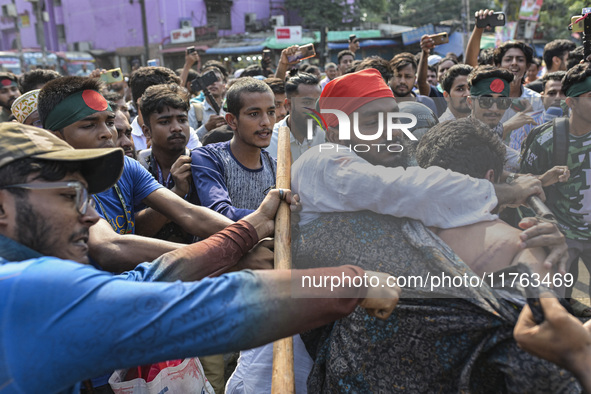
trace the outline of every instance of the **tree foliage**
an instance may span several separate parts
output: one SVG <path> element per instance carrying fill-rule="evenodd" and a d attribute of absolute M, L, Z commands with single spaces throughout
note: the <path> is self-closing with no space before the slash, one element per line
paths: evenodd
<path fill-rule="evenodd" d="M 297 12 L 301 18 L 305 28 L 318 29 L 327 27 L 331 30 L 344 30 L 360 26 L 362 22 L 387 23 L 419 27 L 430 23 L 435 24 L 449 20 L 461 20 L 462 14 L 462 0 L 438 0 L 434 1 L 416 0 L 285 0 L 286 7 Z M 570 22 L 570 17 L 581 13 L 581 9 L 591 5 L 583 0 L 544 0 L 538 23 L 538 30 L 544 32 L 544 39 L 549 41 L 558 38 L 570 38 L 571 32 L 566 28 Z M 469 18 L 473 18 L 474 12 L 480 9 L 493 9 L 499 11 L 505 6 L 508 21 L 516 21 L 522 0 L 470 0 L 470 13 Z"/>

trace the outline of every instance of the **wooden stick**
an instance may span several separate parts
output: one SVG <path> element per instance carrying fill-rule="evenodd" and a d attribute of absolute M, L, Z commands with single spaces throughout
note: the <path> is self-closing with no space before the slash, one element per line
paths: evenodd
<path fill-rule="evenodd" d="M 272 394 L 286 394 L 295 393 L 295 388 L 293 342 L 292 337 L 288 337 L 274 342 L 273 355 Z M 289 205 L 284 200 L 280 204 L 275 221 L 275 244 L 274 257 L 275 269 L 291 269 L 291 237 L 290 210 Z M 278 134 L 277 170 L 276 187 L 283 189 L 290 189 L 291 154 L 290 145 L 290 130 L 286 127 L 280 127 Z"/>

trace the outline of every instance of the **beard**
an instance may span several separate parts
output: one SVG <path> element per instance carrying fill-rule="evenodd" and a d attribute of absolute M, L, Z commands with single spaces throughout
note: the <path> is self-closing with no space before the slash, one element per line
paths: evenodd
<path fill-rule="evenodd" d="M 52 230 L 51 226 L 43 220 L 42 216 L 35 212 L 32 205 L 27 201 L 27 197 L 25 196 L 17 201 L 16 208 L 16 216 L 17 224 L 16 233 L 17 241 L 23 245 L 44 255 L 49 256 L 55 256 L 55 253 L 52 253 L 53 246 L 55 243 L 50 235 Z"/>
<path fill-rule="evenodd" d="M 11 107 L 14 102 L 16 99 L 15 97 L 14 99 L 10 99 L 6 102 L 4 102 L 0 101 L 0 106 L 6 110 L 6 111 L 11 112 Z"/>
<path fill-rule="evenodd" d="M 358 153 L 358 155 L 373 165 L 380 165 L 386 167 L 401 167 L 405 168 L 409 166 L 411 162 L 411 155 L 413 148 L 413 143 L 402 137 L 400 138 L 396 138 L 386 144 L 394 144 L 400 145 L 403 149 L 399 152 L 389 152 L 383 146 L 379 152 L 375 152 L 370 151 L 366 153 Z"/>

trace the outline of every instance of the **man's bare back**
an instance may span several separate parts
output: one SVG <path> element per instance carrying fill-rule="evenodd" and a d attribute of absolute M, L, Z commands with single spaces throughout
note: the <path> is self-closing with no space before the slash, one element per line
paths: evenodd
<path fill-rule="evenodd" d="M 520 242 L 519 235 L 522 231 L 509 225 L 498 219 L 493 221 L 485 222 L 449 229 L 429 228 L 451 247 L 454 251 L 476 274 L 481 275 L 485 272 L 493 272 L 521 262 L 529 266 L 535 272 L 544 275 L 549 272 L 543 265 L 546 254 L 542 248 L 535 248 L 523 249 L 519 246 Z"/>

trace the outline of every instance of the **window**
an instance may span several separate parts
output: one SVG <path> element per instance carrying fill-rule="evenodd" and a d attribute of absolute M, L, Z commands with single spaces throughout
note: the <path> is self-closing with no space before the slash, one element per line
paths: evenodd
<path fill-rule="evenodd" d="M 205 0 L 206 5 L 207 17 L 207 22 L 208 26 L 216 26 L 220 30 L 232 30 L 231 15 L 231 9 L 234 1 L 228 0 L 217 1 L 209 0 Z"/>
<path fill-rule="evenodd" d="M 66 37 L 65 26 L 62 24 L 58 24 L 56 25 L 57 29 L 57 33 L 58 41 L 61 45 L 62 44 L 66 43 Z"/>

